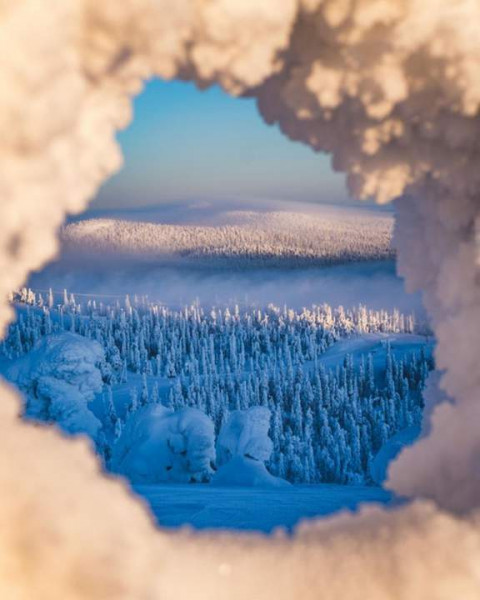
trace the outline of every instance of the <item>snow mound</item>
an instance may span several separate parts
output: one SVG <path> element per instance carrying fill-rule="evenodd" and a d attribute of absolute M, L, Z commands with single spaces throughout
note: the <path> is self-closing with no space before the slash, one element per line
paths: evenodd
<path fill-rule="evenodd" d="M 217 460 L 219 465 L 223 465 L 236 456 L 244 457 L 264 462 L 269 459 L 273 448 L 272 442 L 268 435 L 270 424 L 270 412 L 267 408 L 258 406 L 245 410 L 232 411 L 220 431 L 217 442 Z"/>
<path fill-rule="evenodd" d="M 272 442 L 268 435 L 270 424 L 270 411 L 266 407 L 259 406 L 244 410 L 238 410 L 231 413 L 222 427 L 217 440 L 217 464 L 221 466 L 212 481 L 212 485 L 223 486 L 271 487 L 282 487 L 291 485 L 286 481 L 272 475 L 268 472 L 264 464 L 270 457 L 273 447 Z"/>
<path fill-rule="evenodd" d="M 236 456 L 220 468 L 211 481 L 211 485 L 218 486 L 264 487 L 289 487 L 292 485 L 285 480 L 270 474 L 267 470 L 264 463 L 257 460 L 240 456 Z"/>
<path fill-rule="evenodd" d="M 111 470 L 126 475 L 133 483 L 154 483 L 170 481 L 181 482 L 199 482 L 208 480 L 213 471 L 211 466 L 215 459 L 214 436 L 214 427 L 212 422 L 202 411 L 192 408 L 186 408 L 175 412 L 159 404 L 141 408 L 128 419 L 120 437 L 112 450 Z"/>
<path fill-rule="evenodd" d="M 96 440 L 102 425 L 87 406 L 102 389 L 103 385 L 100 365 L 104 362 L 104 351 L 99 343 L 72 333 L 66 332 L 60 334 L 50 335 L 41 339 L 28 354 L 12 362 L 7 369 L 6 378 L 15 383 L 24 392 L 26 399 L 25 413 L 29 417 L 44 421 L 57 423 L 62 430 L 70 434 L 85 433 Z"/>

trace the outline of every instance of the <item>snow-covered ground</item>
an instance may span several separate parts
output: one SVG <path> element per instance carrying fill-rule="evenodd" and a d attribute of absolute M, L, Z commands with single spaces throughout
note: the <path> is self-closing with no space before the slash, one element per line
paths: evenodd
<path fill-rule="evenodd" d="M 326 369 L 333 369 L 341 365 L 346 354 L 351 355 L 354 360 L 360 358 L 362 355 L 371 354 L 373 358 L 373 363 L 376 370 L 383 368 L 385 357 L 385 352 L 386 344 L 389 343 L 393 355 L 399 358 L 404 357 L 410 353 L 419 352 L 422 347 L 428 355 L 431 355 L 434 347 L 434 338 L 430 335 L 421 335 L 398 333 L 366 333 L 358 336 L 354 336 L 338 341 L 322 355 L 321 362 Z"/>
<path fill-rule="evenodd" d="M 398 455 L 403 448 L 412 444 L 417 440 L 420 434 L 420 426 L 411 426 L 400 431 L 387 441 L 383 446 L 370 464 L 370 474 L 373 481 L 379 485 L 383 484 L 387 477 L 389 465 Z"/>
<path fill-rule="evenodd" d="M 273 488 L 266 489 L 233 487 L 221 488 L 204 485 L 173 485 L 135 486 L 135 491 L 146 500 L 158 524 L 163 527 L 178 527 L 184 525 L 189 525 L 197 529 L 217 528 L 269 532 L 279 527 L 291 529 L 304 519 L 330 514 L 342 510 L 354 510 L 362 503 L 371 503 L 394 504 L 399 501 L 393 498 L 391 494 L 379 487 L 320 484 L 307 486 L 291 486 L 279 489 Z"/>
<path fill-rule="evenodd" d="M 180 225 L 215 226 L 236 225 L 267 217 L 273 213 L 295 213 L 301 215 L 321 217 L 330 221 L 346 220 L 358 217 L 364 219 L 376 219 L 383 216 L 391 220 L 392 216 L 391 206 L 354 201 L 350 203 L 335 204 L 306 202 L 269 198 L 231 198 L 218 199 L 198 199 L 184 200 L 143 207 L 119 209 L 90 209 L 80 215 L 71 217 L 68 222 L 73 223 L 91 219 L 113 218 L 135 222 L 161 223 L 171 225 Z"/>

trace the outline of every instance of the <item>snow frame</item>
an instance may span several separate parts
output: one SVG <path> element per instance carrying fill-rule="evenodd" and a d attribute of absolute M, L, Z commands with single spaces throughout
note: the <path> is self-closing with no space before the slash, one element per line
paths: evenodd
<path fill-rule="evenodd" d="M 450 7 L 440 0 L 400 2 L 317 0 L 237 0 L 124 0 L 7 0 L 0 4 L 1 49 L 0 148 L 1 164 L 0 324 L 4 327 L 12 317 L 6 295 L 56 254 L 56 231 L 67 213 L 81 212 L 100 184 L 121 164 L 114 135 L 130 121 L 131 99 L 148 77 L 191 79 L 201 87 L 217 82 L 229 93 L 255 95 L 266 122 L 278 122 L 284 134 L 333 154 L 335 167 L 347 173 L 352 193 L 385 201 L 404 194 L 398 205 L 396 242 L 399 268 L 411 288 L 422 288 L 438 339 L 437 364 L 445 373 L 440 384 L 455 403 L 442 403 L 433 413 L 431 434 L 403 454 L 390 472 L 391 486 L 401 493 L 434 499 L 440 508 L 425 500 L 394 512 L 369 509 L 356 516 L 341 516 L 302 526 L 294 539 L 183 534 L 169 535 L 155 531 L 143 507 L 127 493 L 124 483 L 103 478 L 85 442 L 68 442 L 55 432 L 23 424 L 17 418 L 18 400 L 14 391 L 2 383 L 0 482 L 13 493 L 3 495 L 0 511 L 0 547 L 8 559 L 0 568 L 0 596 L 16 598 L 60 598 L 313 598 L 323 589 L 327 598 L 431 598 L 460 595 L 466 600 L 479 595 L 475 569 L 480 551 L 478 514 L 465 520 L 445 511 L 471 511 L 479 504 L 480 482 L 473 474 L 480 445 L 475 426 L 479 421 L 478 327 L 480 320 L 478 241 L 480 223 L 478 154 L 480 90 L 477 67 L 480 51 L 474 28 L 480 17 L 478 4 L 463 0 Z M 408 557 L 400 565 L 397 557 L 408 545 Z"/>

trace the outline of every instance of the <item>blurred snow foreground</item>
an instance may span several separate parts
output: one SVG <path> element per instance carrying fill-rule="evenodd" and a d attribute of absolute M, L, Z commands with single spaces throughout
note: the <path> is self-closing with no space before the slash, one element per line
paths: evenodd
<path fill-rule="evenodd" d="M 123 483 L 104 478 L 84 441 L 65 441 L 58 433 L 18 421 L 18 395 L 2 383 L 0 414 L 0 597 L 11 599 L 105 599 L 328 598 L 477 599 L 479 595 L 480 526 L 479 505 L 480 337 L 479 245 L 480 40 L 477 34 L 480 4 L 472 0 L 360 0 L 240 0 L 3 0 L 0 4 L 0 300 L 0 325 L 4 327 L 12 317 L 6 295 L 54 255 L 57 245 L 55 233 L 67 212 L 80 212 L 99 186 L 121 163 L 114 133 L 130 121 L 132 95 L 140 91 L 143 79 L 154 76 L 195 80 L 202 87 L 216 82 L 233 95 L 254 95 L 265 121 L 278 124 L 287 136 L 333 154 L 334 167 L 347 173 L 350 190 L 359 197 L 374 195 L 381 202 L 399 196 L 395 237 L 399 268 L 411 289 L 421 288 L 438 338 L 435 363 L 444 372 L 431 396 L 433 405 L 445 396 L 453 399 L 433 407 L 429 434 L 402 453 L 390 471 L 389 485 L 398 492 L 434 499 L 441 509 L 424 500 L 392 512 L 369 508 L 354 516 L 343 515 L 302 526 L 293 539 L 226 535 L 166 534 L 155 530 L 142 505 L 128 494 Z M 469 511 L 461 518 L 443 510 Z"/>

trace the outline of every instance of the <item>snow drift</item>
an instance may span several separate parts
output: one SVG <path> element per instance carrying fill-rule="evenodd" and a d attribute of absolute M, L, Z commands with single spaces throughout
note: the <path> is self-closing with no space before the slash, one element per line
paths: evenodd
<path fill-rule="evenodd" d="M 479 470 L 480 372 L 477 367 L 480 339 L 479 233 L 480 41 L 477 34 L 480 6 L 475 0 L 293 0 L 256 2 L 251 0 L 124 0 L 3 0 L 0 4 L 0 192 L 0 323 L 3 327 L 13 316 L 6 303 L 7 292 L 20 286 L 30 271 L 50 260 L 56 249 L 55 232 L 67 212 L 78 212 L 121 161 L 114 133 L 130 120 L 130 97 L 141 89 L 141 81 L 154 75 L 195 80 L 201 87 L 217 81 L 230 93 L 257 96 L 260 110 L 267 123 L 278 123 L 286 135 L 333 154 L 334 167 L 346 172 L 351 190 L 358 196 L 374 195 L 382 202 L 400 196 L 396 234 L 399 267 L 411 288 L 422 288 L 438 336 L 437 365 L 445 372 L 439 384 L 453 402 L 440 404 L 432 414 L 430 435 L 404 452 L 391 470 L 390 483 L 399 492 L 434 498 L 442 506 L 462 511 L 477 508 L 480 498 Z M 356 517 L 340 517 L 303 529 L 296 541 L 155 535 L 145 515 L 117 484 L 103 479 L 81 443 L 68 444 L 52 433 L 20 423 L 16 417 L 17 400 L 4 384 L 0 409 L 0 484 L 3 490 L 0 517 L 0 596 L 8 598 L 70 598 L 199 598 L 244 597 L 313 598 L 323 589 L 328 598 L 478 598 L 479 518 L 459 519 L 424 504 L 389 513 L 370 511 Z"/>
<path fill-rule="evenodd" d="M 128 419 L 120 437 L 114 447 L 110 468 L 114 471 L 125 475 L 134 483 L 156 483 L 168 481 L 183 482 L 207 482 L 213 472 L 211 465 L 215 462 L 214 436 L 214 426 L 212 421 L 198 409 L 186 408 L 175 412 L 159 404 L 142 408 Z"/>

